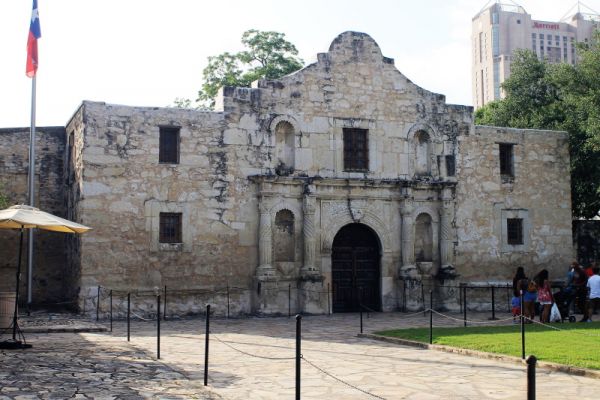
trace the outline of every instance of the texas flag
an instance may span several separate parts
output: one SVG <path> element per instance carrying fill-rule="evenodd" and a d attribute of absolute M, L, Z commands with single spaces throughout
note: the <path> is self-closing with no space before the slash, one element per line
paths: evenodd
<path fill-rule="evenodd" d="M 26 74 L 29 77 L 35 77 L 38 66 L 38 52 L 37 41 L 41 36 L 41 30 L 39 20 L 37 0 L 33 0 L 33 5 L 30 26 L 29 34 L 27 44 L 27 51 Z"/>

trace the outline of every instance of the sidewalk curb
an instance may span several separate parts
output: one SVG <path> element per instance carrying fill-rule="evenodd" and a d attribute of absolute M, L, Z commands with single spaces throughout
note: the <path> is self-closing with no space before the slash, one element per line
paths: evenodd
<path fill-rule="evenodd" d="M 526 366 L 526 361 L 516 357 L 473 350 L 454 347 L 450 346 L 431 344 L 404 339 L 388 337 L 374 334 L 363 333 L 359 333 L 357 337 L 381 341 L 399 345 L 414 347 L 424 349 L 435 350 L 450 353 L 466 355 L 485 359 L 489 359 L 516 364 L 522 365 Z M 574 367 L 556 363 L 541 361 L 538 360 L 537 367 L 549 370 L 579 376 L 583 376 L 591 378 L 600 379 L 600 371 L 577 367 Z"/>

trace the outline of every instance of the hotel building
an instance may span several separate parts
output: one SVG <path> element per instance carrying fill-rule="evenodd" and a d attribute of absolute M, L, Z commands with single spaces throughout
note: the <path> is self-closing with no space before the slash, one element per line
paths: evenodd
<path fill-rule="evenodd" d="M 492 4 L 488 3 L 472 20 L 472 93 L 473 105 L 476 109 L 490 102 L 505 97 L 500 86 L 510 75 L 513 52 L 517 49 L 531 49 L 540 59 L 544 59 L 551 63 L 558 63 L 562 62 L 574 64 L 577 62 L 576 51 L 576 43 L 591 41 L 594 30 L 599 28 L 600 17 L 579 2 L 567 14 L 568 16 L 557 22 L 536 20 L 519 5 L 495 2 Z M 588 12 L 581 11 L 585 7 Z"/>

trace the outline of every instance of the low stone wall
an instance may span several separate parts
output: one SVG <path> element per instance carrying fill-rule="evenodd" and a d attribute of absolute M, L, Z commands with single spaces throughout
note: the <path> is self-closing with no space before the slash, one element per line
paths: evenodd
<path fill-rule="evenodd" d="M 61 217 L 67 217 L 64 193 L 64 175 L 65 127 L 41 127 L 36 130 L 35 201 L 36 207 Z M 43 303 L 54 303 L 63 301 L 66 288 L 74 283 L 64 278 L 64 266 L 66 261 L 65 246 L 65 234 L 45 231 L 36 231 L 34 235 L 34 251 L 33 302 L 38 304 Z M 28 204 L 29 133 L 29 128 L 7 128 L 0 131 L 0 192 L 7 196 L 11 205 L 18 204 Z M 19 232 L 15 231 L 0 231 L 0 291 L 15 290 L 16 268 L 18 258 Z M 25 231 L 23 249 L 21 298 L 26 300 L 27 262 L 27 235 Z"/>

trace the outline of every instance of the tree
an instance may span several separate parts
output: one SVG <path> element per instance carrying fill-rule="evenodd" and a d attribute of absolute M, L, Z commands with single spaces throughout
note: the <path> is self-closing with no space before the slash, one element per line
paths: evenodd
<path fill-rule="evenodd" d="M 243 33 L 241 41 L 245 49 L 237 53 L 225 52 L 216 56 L 209 57 L 207 66 L 203 71 L 203 78 L 204 82 L 196 100 L 200 108 L 213 109 L 215 102 L 215 98 L 220 88 L 226 86 L 249 87 L 252 82 L 259 79 L 276 79 L 296 71 L 303 67 L 303 61 L 297 57 L 298 52 L 295 46 L 285 39 L 285 34 L 271 31 L 261 31 L 252 29 Z M 179 106 L 190 106 L 192 102 L 186 99 L 176 99 L 175 104 Z"/>
<path fill-rule="evenodd" d="M 569 138 L 571 161 L 571 182 L 573 214 L 577 218 L 592 218 L 600 213 L 600 33 L 596 32 L 593 40 L 588 44 L 579 44 L 577 53 L 579 62 L 575 65 L 563 64 L 549 64 L 544 61 L 540 61 L 534 53 L 528 50 L 522 50 L 515 52 L 511 69 L 512 73 L 502 86 L 506 95 L 504 99 L 490 103 L 476 111 L 475 120 L 477 124 L 526 128 L 562 130 L 569 132 Z"/>

